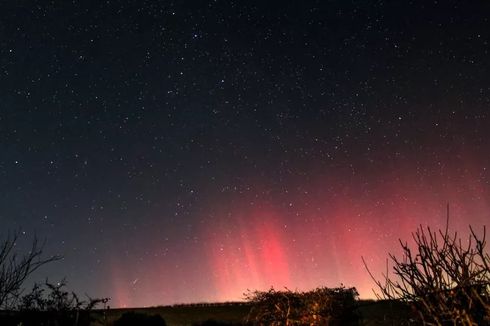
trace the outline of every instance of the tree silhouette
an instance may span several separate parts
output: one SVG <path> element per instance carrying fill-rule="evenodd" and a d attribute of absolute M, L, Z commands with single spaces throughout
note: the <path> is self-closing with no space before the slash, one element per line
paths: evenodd
<path fill-rule="evenodd" d="M 402 250 L 402 259 L 390 254 L 389 256 L 393 266 L 393 276 L 388 276 L 388 271 L 383 275 L 383 279 L 379 280 L 374 277 L 363 258 L 364 265 L 381 293 L 374 292 L 379 298 L 404 301 L 412 305 L 418 312 L 422 321 L 426 325 L 490 325 L 490 258 L 486 245 L 486 230 L 484 226 L 482 236 L 478 236 L 470 225 L 470 233 L 466 239 L 459 237 L 457 232 L 450 233 L 448 229 L 449 217 L 444 230 L 433 231 L 429 226 L 425 228 L 420 225 L 412 235 L 414 243 L 414 249 L 406 242 L 399 240 Z"/>
<path fill-rule="evenodd" d="M 271 325 L 275 326 L 284 325 L 358 325 L 358 317 L 354 310 L 357 308 L 357 300 L 358 294 L 356 288 L 346 288 L 343 286 L 336 288 L 329 288 L 323 287 L 305 292 L 292 291 L 286 288 L 284 291 L 276 291 L 273 287 L 268 291 L 255 291 L 246 293 L 245 298 L 253 305 L 246 319 L 246 323 L 250 323 L 256 325 Z"/>
<path fill-rule="evenodd" d="M 16 246 L 19 239 L 19 231 L 8 234 L 6 239 L 0 242 L 0 308 L 7 309 L 14 306 L 21 292 L 23 284 L 29 275 L 45 264 L 61 259 L 60 255 L 47 258 L 43 258 L 43 254 L 44 244 L 40 244 L 36 236 L 34 238 L 30 249 L 26 254 L 20 255 L 16 252 Z"/>
<path fill-rule="evenodd" d="M 56 284 L 47 281 L 43 284 L 34 284 L 33 288 L 30 293 L 24 295 L 20 298 L 18 308 L 19 312 L 17 321 L 26 326 L 35 325 L 74 325 L 79 326 L 88 325 L 95 321 L 99 322 L 89 313 L 100 304 L 106 305 L 110 298 L 92 298 L 87 295 L 87 300 L 81 300 L 77 293 L 65 290 L 66 282 L 64 279 Z"/>

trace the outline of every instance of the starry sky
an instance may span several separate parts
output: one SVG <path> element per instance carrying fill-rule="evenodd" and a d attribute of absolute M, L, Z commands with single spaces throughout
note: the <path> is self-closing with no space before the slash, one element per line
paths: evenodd
<path fill-rule="evenodd" d="M 384 270 L 388 252 L 398 253 L 398 237 L 406 239 L 419 224 L 444 227 L 446 219 L 446 203 L 450 203 L 452 229 L 466 232 L 469 223 L 479 230 L 490 218 L 490 1 L 222 1 L 61 1 L 7 0 L 0 3 L 0 237 L 10 230 L 23 230 L 18 249 L 27 248 L 34 234 L 46 240 L 45 255 L 63 254 L 64 259 L 44 267 L 33 276 L 35 280 L 67 278 L 69 288 L 92 296 L 111 297 L 111 307 L 147 306 L 189 302 L 239 300 L 247 289 L 287 288 L 305 290 L 321 286 L 356 286 L 362 297 L 370 297 L 373 285 L 360 260 L 363 255 L 375 274 Z"/>

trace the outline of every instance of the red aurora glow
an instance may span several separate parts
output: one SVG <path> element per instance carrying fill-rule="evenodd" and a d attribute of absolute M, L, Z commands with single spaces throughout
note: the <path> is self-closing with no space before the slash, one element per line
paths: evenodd
<path fill-rule="evenodd" d="M 410 234 L 419 224 L 443 227 L 446 220 L 446 203 L 450 202 L 451 214 L 450 226 L 465 233 L 469 224 L 481 226 L 487 221 L 490 204 L 488 193 L 469 168 L 462 176 L 452 178 L 451 183 L 442 183 L 434 178 L 432 183 L 414 183 L 414 176 L 394 176 L 376 185 L 372 185 L 369 191 L 352 185 L 330 197 L 304 195 L 292 200 L 290 204 L 279 208 L 272 202 L 245 200 L 216 216 L 217 223 L 204 229 L 206 240 L 204 247 L 214 276 L 214 284 L 218 300 L 238 300 L 246 289 L 266 289 L 271 286 L 278 288 L 309 289 L 324 285 L 332 287 L 342 284 L 357 287 L 363 297 L 371 297 L 373 285 L 362 264 L 361 256 L 365 257 L 376 274 L 384 271 L 388 252 L 398 253 L 398 238 L 410 239 Z"/>
<path fill-rule="evenodd" d="M 372 297 L 372 282 L 362 265 L 361 256 L 365 257 L 373 271 L 378 274 L 384 271 L 388 252 L 398 253 L 398 238 L 409 239 L 411 233 L 419 224 L 443 227 L 446 219 L 446 202 L 451 206 L 451 229 L 466 232 L 469 223 L 479 227 L 487 221 L 490 208 L 488 185 L 482 183 L 478 168 L 465 167 L 465 172 L 456 174 L 446 183 L 436 177 L 424 180 L 417 179 L 416 175 L 387 174 L 364 184 L 354 178 L 346 179 L 323 178 L 311 186 L 288 190 L 287 201 L 276 199 L 281 195 L 264 191 L 260 199 L 245 193 L 238 198 L 231 198 L 222 203 L 214 202 L 207 213 L 206 222 L 200 225 L 200 234 L 195 236 L 195 244 L 186 248 L 177 249 L 155 261 L 149 261 L 139 267 L 114 263 L 112 268 L 120 272 L 112 277 L 115 286 L 113 305 L 120 306 L 150 305 L 155 302 L 169 303 L 182 302 L 241 300 L 245 291 L 250 290 L 287 287 L 293 289 L 305 290 L 321 286 L 335 287 L 340 285 L 355 286 L 363 297 Z M 156 236 L 151 236 L 153 252 L 162 252 L 162 241 Z M 133 284 L 140 274 L 145 276 L 139 277 L 137 286 Z"/>

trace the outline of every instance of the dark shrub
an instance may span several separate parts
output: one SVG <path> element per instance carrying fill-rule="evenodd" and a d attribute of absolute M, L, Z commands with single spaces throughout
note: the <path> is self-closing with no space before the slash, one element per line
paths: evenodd
<path fill-rule="evenodd" d="M 205 321 L 200 323 L 195 323 L 194 326 L 231 326 L 236 325 L 231 323 L 220 321 L 218 321 L 213 319 L 209 319 Z"/>
<path fill-rule="evenodd" d="M 248 293 L 246 298 L 252 303 L 252 307 L 246 319 L 246 322 L 258 325 L 272 325 L 276 326 L 283 325 L 358 325 L 359 319 L 356 311 L 358 294 L 355 288 L 346 288 L 342 286 L 338 288 L 318 288 L 314 290 L 306 292 L 302 292 L 292 291 L 288 289 L 284 291 L 277 291 L 272 288 L 268 292 L 258 291 Z"/>
<path fill-rule="evenodd" d="M 142 313 L 130 312 L 125 312 L 116 322 L 115 320 L 114 326 L 166 326 L 166 322 L 161 316 L 157 315 L 152 315 L 150 316 Z"/>
<path fill-rule="evenodd" d="M 490 256 L 486 244 L 486 230 L 484 226 L 482 235 L 477 235 L 470 225 L 470 233 L 467 238 L 461 238 L 458 233 L 449 231 L 449 212 L 445 230 L 434 231 L 429 227 L 420 226 L 412 234 L 414 246 L 405 241 L 399 240 L 402 250 L 402 257 L 398 257 L 392 254 L 389 255 L 393 266 L 393 275 L 386 274 L 379 280 L 370 272 L 365 262 L 365 266 L 380 291 L 379 297 L 388 300 L 398 300 L 404 302 L 413 307 L 420 317 L 420 323 L 431 325 L 490 325 Z"/>
<path fill-rule="evenodd" d="M 47 281 L 43 284 L 35 284 L 31 292 L 21 297 L 18 306 L 18 310 L 15 315 L 19 320 L 16 325 L 20 323 L 24 326 L 74 325 L 79 326 L 88 326 L 91 322 L 95 321 L 90 315 L 90 311 L 95 307 L 101 303 L 107 303 L 109 299 L 98 299 L 88 298 L 88 301 L 81 300 L 76 293 L 65 290 L 66 282 L 63 280 L 56 284 Z M 5 323 L 0 323 L 3 326 Z"/>

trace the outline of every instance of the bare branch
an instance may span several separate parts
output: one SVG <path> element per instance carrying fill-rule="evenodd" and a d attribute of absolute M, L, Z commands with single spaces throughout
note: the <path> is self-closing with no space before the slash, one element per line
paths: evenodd
<path fill-rule="evenodd" d="M 9 234 L 7 237 L 0 245 L 0 308 L 9 308 L 16 302 L 20 294 L 23 285 L 28 276 L 45 264 L 59 260 L 61 256 L 54 256 L 43 259 L 43 255 L 44 244 L 39 244 L 37 237 L 34 237 L 30 251 L 26 254 L 19 256 L 14 250 L 19 239 L 19 231 Z"/>
<path fill-rule="evenodd" d="M 490 257 L 486 248 L 486 227 L 483 228 L 483 234 L 480 238 L 470 225 L 470 233 L 465 243 L 455 231 L 452 235 L 449 231 L 449 218 L 444 230 L 432 231 L 430 227 L 424 228 L 421 224 L 412 235 L 416 250 L 412 250 L 406 242 L 399 240 L 402 250 L 402 258 L 400 259 L 393 255 L 389 255 L 393 268 L 393 276 L 389 278 L 388 273 L 382 275 L 383 281 L 378 280 L 368 267 L 366 261 L 362 258 L 365 268 L 380 292 L 377 296 L 385 299 L 400 300 L 413 304 L 418 311 L 422 321 L 427 325 L 480 325 L 490 323 Z"/>

